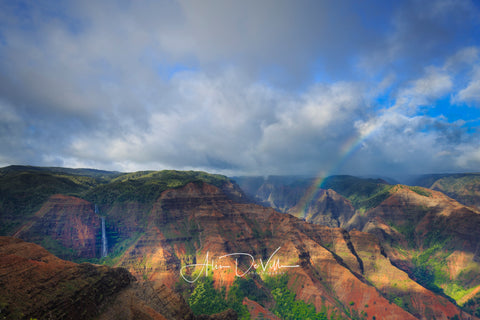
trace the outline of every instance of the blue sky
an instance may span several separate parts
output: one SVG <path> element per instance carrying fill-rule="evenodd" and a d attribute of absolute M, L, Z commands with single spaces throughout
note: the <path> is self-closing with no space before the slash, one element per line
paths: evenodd
<path fill-rule="evenodd" d="M 231 175 L 248 174 L 378 174 L 400 178 L 405 175 L 438 172 L 480 172 L 480 7 L 478 2 L 465 0 L 405 1 L 212 1 L 0 1 L 0 165 L 21 164 L 48 166 L 89 167 L 123 171 L 172 169 L 203 170 Z"/>

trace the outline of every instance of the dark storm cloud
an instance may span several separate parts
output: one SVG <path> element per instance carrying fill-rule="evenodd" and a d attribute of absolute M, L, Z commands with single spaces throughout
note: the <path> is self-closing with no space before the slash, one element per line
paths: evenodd
<path fill-rule="evenodd" d="M 473 170 L 480 164 L 476 131 L 471 125 L 476 113 L 468 119 L 446 116 L 455 108 L 478 108 L 480 100 L 478 8 L 472 1 L 405 1 L 390 3 L 386 1 L 147 1 L 68 1 L 57 4 L 47 2 L 0 2 L 0 164 L 24 163 L 38 165 L 82 166 L 124 170 L 175 168 L 180 169 L 200 169 L 229 173 L 313 173 L 337 170 L 350 173 Z M 445 111 L 436 105 L 440 99 L 452 101 Z"/>
<path fill-rule="evenodd" d="M 456 52 L 460 47 L 477 43 L 479 20 L 478 22 L 479 8 L 471 1 L 453 1 L 449 0 L 429 1 L 401 1 L 390 17 L 390 23 L 387 34 L 365 59 L 367 66 L 375 68 L 392 68 L 397 71 L 408 71 L 407 76 L 412 72 L 419 72 L 427 65 L 441 63 L 446 58 Z"/>

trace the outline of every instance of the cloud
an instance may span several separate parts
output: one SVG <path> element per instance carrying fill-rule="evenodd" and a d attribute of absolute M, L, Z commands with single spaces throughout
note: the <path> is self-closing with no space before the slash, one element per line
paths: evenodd
<path fill-rule="evenodd" d="M 372 172 L 401 176 L 406 173 L 414 174 L 429 172 L 475 171 L 480 163 L 477 155 L 479 132 L 470 126 L 470 122 L 478 122 L 478 118 L 462 118 L 462 108 L 456 104 L 444 106 L 442 100 L 449 98 L 457 104 L 464 101 L 466 89 L 462 89 L 466 82 L 471 89 L 478 66 L 478 48 L 464 48 L 449 57 L 439 66 L 427 66 L 418 79 L 412 79 L 394 92 L 392 106 L 383 108 L 369 118 L 358 120 L 355 125 L 363 140 L 360 149 L 345 167 L 346 170 Z M 475 72 L 465 72 L 466 68 Z"/>
<path fill-rule="evenodd" d="M 347 139 L 353 129 L 352 123 L 358 114 L 362 113 L 362 91 L 360 85 L 352 83 L 337 83 L 330 85 L 317 85 L 301 95 L 284 92 L 261 83 L 251 83 L 231 69 L 220 77 L 209 77 L 203 74 L 187 72 L 177 75 L 172 81 L 170 90 L 166 90 L 163 101 L 172 108 L 163 110 L 155 110 L 151 113 L 147 126 L 127 125 L 121 132 L 110 135 L 108 131 L 78 135 L 71 145 L 69 152 L 76 159 L 95 160 L 101 163 L 113 162 L 117 159 L 124 159 L 128 164 L 137 163 L 139 167 L 154 164 L 161 167 L 203 168 L 210 171 L 219 170 L 234 172 L 279 173 L 286 172 L 311 173 L 312 167 L 324 162 L 333 163 L 340 147 L 337 142 Z"/>
<path fill-rule="evenodd" d="M 465 129 L 458 123 L 448 123 L 442 118 L 434 118 L 423 116 L 410 116 L 394 111 L 387 111 L 381 116 L 376 118 L 374 122 L 358 123 L 359 130 L 371 125 L 375 130 L 369 130 L 370 135 L 366 137 L 358 151 L 347 166 L 351 172 L 360 171 L 381 174 L 392 175 L 400 178 L 406 174 L 415 174 L 448 171 L 452 170 L 451 163 L 457 161 L 455 157 L 460 154 L 459 145 L 463 145 L 462 138 L 465 134 Z"/>
<path fill-rule="evenodd" d="M 429 67 L 425 69 L 425 74 L 420 78 L 412 81 L 408 83 L 406 88 L 400 89 L 396 98 L 396 108 L 407 108 L 414 112 L 419 107 L 428 105 L 450 93 L 453 86 L 453 82 L 450 75 L 439 68 Z"/>
<path fill-rule="evenodd" d="M 388 3 L 383 1 L 377 3 L 298 1 L 268 1 L 165 1 L 159 2 L 67 1 L 57 5 L 46 2 L 1 2 L 0 15 L 0 164 L 24 163 L 38 165 L 82 166 L 121 170 L 162 169 L 200 169 L 231 174 L 268 174 L 313 173 L 336 170 L 351 173 L 465 170 L 479 164 L 474 152 L 477 133 L 468 126 L 475 119 L 450 116 L 455 107 L 462 111 L 461 103 L 478 106 L 479 67 L 477 34 L 478 8 L 472 1 L 445 1 Z M 452 98 L 447 108 L 437 106 L 438 102 Z"/>
<path fill-rule="evenodd" d="M 396 9 L 390 17 L 392 22 L 385 29 L 386 36 L 381 38 L 376 45 L 372 47 L 369 53 L 360 58 L 360 66 L 365 70 L 378 72 L 382 74 L 390 72 L 398 72 L 402 74 L 420 74 L 425 66 L 435 64 L 442 61 L 456 52 L 460 48 L 475 42 L 471 40 L 478 36 L 478 31 L 480 12 L 478 6 L 474 1 L 468 0 L 455 1 L 449 0 L 425 1 L 412 0 L 408 1 L 397 2 Z"/>
<path fill-rule="evenodd" d="M 12 106 L 4 101 L 0 100 L 0 113 L 2 116 L 0 119 L 0 151 L 0 165 L 4 164 L 8 164 L 12 161 L 15 161 L 23 156 L 18 152 L 23 146 L 18 144 L 22 137 L 25 130 L 24 124 L 20 116 L 17 114 Z"/>
<path fill-rule="evenodd" d="M 459 148 L 460 150 L 459 155 L 461 155 L 456 158 L 456 163 L 460 168 L 464 168 L 466 170 L 478 170 L 478 165 L 480 162 L 480 150 L 477 146 L 469 145 L 463 145 Z"/>
<path fill-rule="evenodd" d="M 333 166 L 338 159 L 338 155 L 341 151 L 341 147 L 345 140 L 354 134 L 353 122 L 362 114 L 363 102 L 363 93 L 359 84 L 339 82 L 328 85 L 317 85 L 312 87 L 305 93 L 298 97 L 291 98 L 292 103 L 285 106 L 277 116 L 277 121 L 264 128 L 263 136 L 259 143 L 257 153 L 263 155 L 262 160 L 268 164 L 275 163 L 274 167 L 283 171 L 293 171 L 299 173 L 311 173 L 312 168 L 321 167 L 328 168 Z"/>
<path fill-rule="evenodd" d="M 456 102 L 461 102 L 480 107 L 480 63 L 474 67 L 471 78 L 469 82 L 466 87 L 460 90 L 453 100 Z"/>

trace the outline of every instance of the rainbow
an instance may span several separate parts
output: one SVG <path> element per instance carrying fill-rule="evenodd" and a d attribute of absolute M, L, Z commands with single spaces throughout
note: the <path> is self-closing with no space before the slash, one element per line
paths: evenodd
<path fill-rule="evenodd" d="M 331 169 L 326 171 L 322 171 L 317 174 L 313 182 L 310 186 L 305 193 L 305 195 L 301 198 L 297 207 L 301 208 L 300 212 L 295 216 L 302 218 L 306 218 L 307 207 L 311 202 L 321 188 L 326 178 L 340 171 L 339 170 L 352 155 L 358 150 L 359 150 L 365 140 L 369 138 L 377 129 L 380 125 L 377 123 L 370 126 L 360 134 L 358 136 L 354 136 L 349 139 L 342 145 L 340 154 L 339 159 Z"/>

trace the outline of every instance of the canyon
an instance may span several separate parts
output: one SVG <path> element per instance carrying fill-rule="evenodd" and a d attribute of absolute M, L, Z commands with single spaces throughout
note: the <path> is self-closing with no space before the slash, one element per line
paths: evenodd
<path fill-rule="evenodd" d="M 186 302 L 202 279 L 210 277 L 216 290 L 227 295 L 241 278 L 250 279 L 267 298 L 257 301 L 244 297 L 243 302 L 254 314 L 268 314 L 275 307 L 275 300 L 268 279 L 287 275 L 287 288 L 298 300 L 314 306 L 317 312 L 348 319 L 451 319 L 477 319 L 459 307 L 460 300 L 475 296 L 478 291 L 478 211 L 459 203 L 440 192 L 399 185 L 391 186 L 384 181 L 367 180 L 370 192 L 368 199 L 353 198 L 341 190 L 319 188 L 302 204 L 301 188 L 296 187 L 290 197 L 284 186 L 282 208 L 285 213 L 255 203 L 231 180 L 226 177 L 195 172 L 141 172 L 129 174 L 78 171 L 74 174 L 44 170 L 40 172 L 54 182 L 51 194 L 30 204 L 30 212 L 21 211 L 23 223 L 9 231 L 9 235 L 42 245 L 60 258 L 78 262 L 89 261 L 88 268 L 107 270 L 125 270 L 126 286 L 102 295 L 127 300 L 132 296 L 150 309 L 159 291 L 175 298 L 173 304 L 184 310 L 189 310 Z M 441 291 L 422 282 L 420 271 L 431 272 L 429 263 L 422 265 L 418 261 L 436 261 L 441 258 L 442 264 L 437 271 L 448 272 Z M 15 172 L 10 168 L 0 176 L 5 181 L 18 181 L 18 175 L 38 175 L 40 171 L 20 169 Z M 453 288 L 452 282 L 469 289 L 458 301 L 444 293 Z M 108 255 L 102 258 L 103 234 L 108 238 Z M 14 221 L 16 216 L 3 208 L 2 219 Z M 68 184 L 69 192 L 62 193 L 54 186 Z M 111 310 L 103 314 L 112 318 L 121 311 Z M 21 195 L 9 192 L 10 199 L 21 199 Z M 122 304 L 131 313 L 135 313 L 126 302 Z M 162 315 L 169 320 L 175 317 L 167 314 Z M 33 277 L 30 286 L 39 282 Z M 42 181 L 38 176 L 28 180 Z M 102 233 L 102 218 L 106 229 Z M 75 182 L 70 185 L 64 179 Z M 9 241 L 21 241 L 9 237 Z M 60 307 L 48 305 L 56 310 Z"/>

